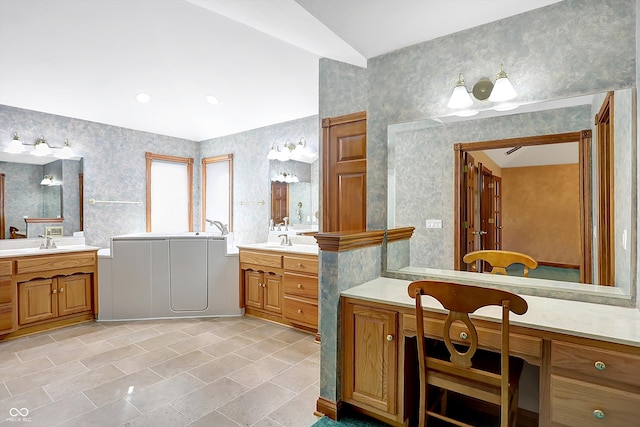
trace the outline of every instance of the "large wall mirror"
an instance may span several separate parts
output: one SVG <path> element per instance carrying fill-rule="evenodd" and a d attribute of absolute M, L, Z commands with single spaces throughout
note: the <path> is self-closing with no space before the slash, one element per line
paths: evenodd
<path fill-rule="evenodd" d="M 425 120 L 388 126 L 388 229 L 416 227 L 410 239 L 387 243 L 386 276 L 405 278 L 424 277 L 436 271 L 463 270 L 467 267 L 458 258 L 470 249 L 481 249 L 484 232 L 492 233 L 493 248 L 533 253 L 540 264 L 538 269 L 529 271 L 529 278 L 517 277 L 488 279 L 485 274 L 481 281 L 494 280 L 502 284 L 514 283 L 519 292 L 625 305 L 630 305 L 635 296 L 636 197 L 636 89 L 615 90 L 612 94 L 610 133 L 613 142 L 609 156 L 613 167 L 608 184 L 602 174 L 602 130 L 597 129 L 594 121 L 610 94 L 604 93 L 526 105 L 497 117 L 485 112 L 467 119 L 451 117 Z M 464 168 L 463 153 L 474 159 L 477 192 L 469 195 L 474 216 L 481 218 L 483 178 L 486 184 L 484 205 L 492 214 L 487 216 L 492 225 L 478 223 L 473 237 L 466 242 L 456 224 L 456 217 L 460 218 L 460 202 L 456 184 L 456 163 Z M 588 153 L 580 153 L 580 139 L 527 147 L 522 144 L 499 144 L 505 140 L 543 139 L 546 135 L 591 135 Z M 603 199 L 609 195 L 608 211 L 604 215 Z M 600 274 L 604 264 L 610 264 L 610 273 Z M 591 202 L 590 208 L 581 210 L 582 200 Z M 496 193 L 501 197 L 502 206 L 496 208 Z M 605 238 L 610 244 L 609 250 L 602 252 Z M 496 148 L 485 146 L 487 141 L 496 141 Z M 589 259 L 589 265 L 581 266 L 581 259 Z M 461 242 L 459 252 L 455 250 L 457 240 Z M 591 246 L 592 253 L 583 257 Z"/>
<path fill-rule="evenodd" d="M 63 227 L 63 234 L 68 236 L 83 229 L 82 222 L 82 160 L 59 159 L 54 157 L 20 156 L 14 158 L 13 154 L 0 153 L 0 174 L 3 174 L 0 208 L 0 239 L 19 238 L 35 238 L 44 233 L 44 228 L 48 225 L 59 225 Z"/>
<path fill-rule="evenodd" d="M 271 159 L 270 164 L 271 212 L 269 220 L 273 219 L 275 225 L 283 223 L 283 218 L 287 217 L 289 222 L 295 230 L 301 233 L 312 233 L 318 231 L 318 202 L 319 198 L 318 181 L 318 161 L 311 163 L 292 161 L 282 162 Z"/>

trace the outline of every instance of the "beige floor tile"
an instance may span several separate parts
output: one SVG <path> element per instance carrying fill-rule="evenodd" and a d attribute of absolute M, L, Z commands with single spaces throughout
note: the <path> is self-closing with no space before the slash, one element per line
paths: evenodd
<path fill-rule="evenodd" d="M 52 402 L 51 398 L 45 392 L 42 388 L 37 388 L 27 392 L 1 400 L 0 401 L 0 421 L 4 420 L 4 417 L 8 415 L 11 408 L 26 408 L 31 412 L 36 409 Z"/>
<path fill-rule="evenodd" d="M 43 426 L 48 427 L 57 425 L 65 421 L 96 408 L 83 394 L 79 393 L 62 400 L 40 408 L 29 413 L 29 415 L 32 421 L 27 424 L 30 426 Z"/>
<path fill-rule="evenodd" d="M 261 419 L 295 396 L 295 393 L 269 382 L 266 382 L 242 395 L 219 408 L 217 411 L 244 426 L 249 426 Z"/>
<path fill-rule="evenodd" d="M 135 407 L 143 413 L 148 413 L 167 403 L 172 401 L 206 384 L 189 374 L 183 373 L 173 377 L 141 389 L 132 394 L 129 400 Z"/>
<path fill-rule="evenodd" d="M 85 335 L 105 329 L 106 327 L 98 322 L 88 322 L 77 325 L 67 327 L 56 330 L 49 333 L 50 337 L 57 341 L 60 341 Z"/>
<path fill-rule="evenodd" d="M 282 427 L 282 425 L 276 421 L 268 417 L 265 417 L 260 420 L 251 426 L 254 427 Z"/>
<path fill-rule="evenodd" d="M 175 351 L 183 354 L 195 350 L 203 348 L 215 343 L 219 342 L 224 339 L 214 334 L 208 333 L 203 333 L 183 340 L 170 345 L 168 347 Z"/>
<path fill-rule="evenodd" d="M 193 421 L 169 405 L 165 405 L 147 414 L 143 414 L 124 424 L 123 427 L 183 427 L 191 423 Z"/>
<path fill-rule="evenodd" d="M 273 336 L 272 338 L 291 344 L 298 341 L 309 337 L 309 334 L 295 329 L 287 328 L 278 334 Z"/>
<path fill-rule="evenodd" d="M 80 362 L 90 369 L 95 369 L 108 363 L 112 363 L 138 354 L 144 353 L 144 350 L 134 344 L 130 344 L 122 347 L 114 348 L 110 350 L 81 359 Z"/>
<path fill-rule="evenodd" d="M 7 398 L 11 396 L 5 384 L 4 383 L 0 383 L 0 401 Z"/>
<path fill-rule="evenodd" d="M 96 406 L 100 406 L 128 395 L 163 380 L 163 378 L 147 368 L 129 375 L 124 376 L 103 384 L 99 385 L 83 392 Z M 134 389 L 130 391 L 132 386 Z"/>
<path fill-rule="evenodd" d="M 274 420 L 284 427 L 308 427 L 314 424 L 319 418 L 314 415 L 314 411 L 316 407 L 316 402 L 319 395 L 319 388 L 315 387 L 309 387 L 289 401 L 285 403 L 267 416 Z"/>
<path fill-rule="evenodd" d="M 288 345 L 284 342 L 273 339 L 268 338 L 261 341 L 256 342 L 244 348 L 235 351 L 235 353 L 251 360 L 258 360 L 271 354 L 282 349 Z"/>
<path fill-rule="evenodd" d="M 265 324 L 246 331 L 242 333 L 243 337 L 256 341 L 260 341 L 267 338 L 271 338 L 282 333 L 288 329 L 287 327 L 274 324 Z"/>
<path fill-rule="evenodd" d="M 93 427 L 118 426 L 126 422 L 135 418 L 141 414 L 138 410 L 125 399 L 118 400 L 75 417 L 61 424 L 60 427 Z"/>
<path fill-rule="evenodd" d="M 214 411 L 189 425 L 189 427 L 236 427 L 240 426 L 240 425 L 217 411 Z"/>
<path fill-rule="evenodd" d="M 56 366 L 27 375 L 8 381 L 5 383 L 12 395 L 14 395 L 25 392 L 29 390 L 73 376 L 80 374 L 87 371 L 87 368 L 78 361 L 74 361 L 63 365 Z"/>
<path fill-rule="evenodd" d="M 161 347 L 170 345 L 177 342 L 181 341 L 190 337 L 189 335 L 184 333 L 180 331 L 172 331 L 137 343 L 138 346 L 148 351 Z"/>
<path fill-rule="evenodd" d="M 106 326 L 105 328 L 77 337 L 79 339 L 84 343 L 87 344 L 101 340 L 105 340 L 119 336 L 128 334 L 134 331 L 130 328 L 124 324 L 116 326 Z"/>
<path fill-rule="evenodd" d="M 320 364 L 307 360 L 303 360 L 297 364 L 287 369 L 270 380 L 272 382 L 290 390 L 296 393 L 300 393 L 304 390 L 311 386 L 319 380 Z"/>
<path fill-rule="evenodd" d="M 265 382 L 270 380 L 282 372 L 291 367 L 291 365 L 280 360 L 270 357 L 265 357 L 256 362 L 250 364 L 245 367 L 234 372 L 228 375 L 228 377 L 250 388 L 255 387 Z"/>
<path fill-rule="evenodd" d="M 211 412 L 226 403 L 234 399 L 250 389 L 228 378 L 224 377 L 199 389 L 171 402 L 171 406 L 179 411 L 186 416 L 195 420 L 200 418 Z"/>
<path fill-rule="evenodd" d="M 303 339 L 292 344 L 273 354 L 274 357 L 293 364 L 301 361 L 320 351 L 320 345 L 312 341 L 305 340 Z"/>
<path fill-rule="evenodd" d="M 238 322 L 216 329 L 210 332 L 223 338 L 228 338 L 238 334 L 243 333 L 255 328 L 257 325 L 242 321 L 238 321 Z"/>
<path fill-rule="evenodd" d="M 150 328 L 161 327 L 166 324 L 172 321 L 169 319 L 151 319 L 147 320 L 141 320 L 130 322 L 126 321 L 122 324 L 134 331 L 138 331 Z"/>
<path fill-rule="evenodd" d="M 98 384 L 103 384 L 125 375 L 121 370 L 110 364 L 97 368 L 98 369 L 85 372 L 78 375 L 72 376 L 44 385 L 44 389 L 53 400 L 57 401 L 76 393 L 85 391 L 94 387 Z"/>
<path fill-rule="evenodd" d="M 195 351 L 182 355 L 173 358 L 152 366 L 149 368 L 165 378 L 169 378 L 186 371 L 206 363 L 212 360 L 212 356 L 196 349 Z"/>
<path fill-rule="evenodd" d="M 195 324 L 200 323 L 200 320 L 191 318 L 187 318 L 185 319 L 173 319 L 161 325 L 154 326 L 154 328 L 163 334 L 169 333 L 169 332 L 181 330 L 188 327 L 192 326 Z"/>
<path fill-rule="evenodd" d="M 9 363 L 18 363 L 22 362 L 20 360 L 14 352 L 6 352 L 4 353 L 0 352 L 0 365 L 6 364 Z M 0 349 L 1 347 L 2 343 L 1 345 L 0 343 Z"/>
<path fill-rule="evenodd" d="M 161 335 L 161 333 L 152 327 L 140 330 L 124 335 L 108 339 L 107 341 L 116 347 L 119 347 L 135 343 L 142 341 Z"/>
<path fill-rule="evenodd" d="M 48 358 L 44 357 L 22 363 L 16 357 L 16 361 L 0 365 L 0 377 L 6 382 L 12 379 L 38 372 L 50 368 L 54 366 Z"/>
<path fill-rule="evenodd" d="M 72 351 L 60 351 L 50 354 L 48 357 L 54 364 L 59 365 L 70 362 L 70 361 L 83 359 L 115 348 L 112 344 L 102 340 L 83 345 L 82 347 L 77 348 Z"/>
<path fill-rule="evenodd" d="M 78 338 L 70 338 L 64 340 L 56 341 L 40 346 L 27 349 L 17 352 L 16 354 L 20 360 L 25 361 L 31 360 L 60 351 L 65 351 L 74 352 L 72 351 L 84 345 Z"/>
<path fill-rule="evenodd" d="M 217 323 L 213 321 L 206 321 L 196 324 L 192 325 L 188 327 L 181 329 L 181 331 L 192 336 L 195 336 L 200 334 L 207 333 L 217 330 L 224 326 L 224 325 Z"/>
<path fill-rule="evenodd" d="M 202 351 L 206 352 L 211 355 L 215 357 L 221 357 L 227 354 L 248 346 L 254 343 L 254 341 L 245 338 L 241 336 L 235 336 L 202 348 Z"/>
<path fill-rule="evenodd" d="M 232 373 L 237 370 L 242 369 L 251 363 L 249 360 L 234 354 L 230 354 L 216 359 L 190 370 L 189 373 L 206 383 L 212 382 L 224 376 Z"/>
<path fill-rule="evenodd" d="M 10 353 L 22 351 L 27 349 L 44 345 L 54 342 L 53 338 L 46 334 L 36 334 L 36 335 L 25 337 L 20 338 L 0 343 L 0 354 Z"/>
<path fill-rule="evenodd" d="M 114 365 L 125 373 L 128 374 L 144 369 L 149 366 L 157 364 L 175 357 L 180 354 L 166 347 L 159 347 L 159 348 L 140 354 L 115 362 Z"/>

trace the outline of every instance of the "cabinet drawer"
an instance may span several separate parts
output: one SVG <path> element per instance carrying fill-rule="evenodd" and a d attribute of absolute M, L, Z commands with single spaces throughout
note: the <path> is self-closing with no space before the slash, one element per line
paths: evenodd
<path fill-rule="evenodd" d="M 9 279 L 0 279 L 0 304 L 12 302 L 14 291 L 13 293 L 12 281 Z"/>
<path fill-rule="evenodd" d="M 13 304 L 9 303 L 4 304 L 0 304 L 0 332 L 7 332 L 13 330 L 13 317 L 14 315 Z"/>
<path fill-rule="evenodd" d="M 90 253 L 79 253 L 58 255 L 46 256 L 39 256 L 17 259 L 16 262 L 16 274 L 39 272 L 43 271 L 64 269 L 85 266 L 93 266 L 96 262 L 96 254 L 92 252 Z"/>
<path fill-rule="evenodd" d="M 310 298 L 317 300 L 318 298 L 318 280 L 316 276 L 311 276 L 293 273 L 285 272 L 284 277 L 284 285 L 283 289 L 285 294 L 294 295 Z"/>
<path fill-rule="evenodd" d="M 551 365 L 555 368 L 559 368 L 579 374 L 580 376 L 587 375 L 593 378 L 604 378 L 621 382 L 637 386 L 640 386 L 640 356 L 631 355 L 611 350 L 602 349 L 585 345 L 556 341 L 552 341 L 551 346 Z M 596 368 L 597 364 L 600 369 Z"/>
<path fill-rule="evenodd" d="M 3 276 L 11 276 L 13 272 L 12 266 L 14 262 L 7 260 L 5 261 L 0 261 L 0 277 Z"/>
<path fill-rule="evenodd" d="M 318 325 L 318 307 L 317 303 L 302 300 L 286 296 L 285 295 L 283 303 L 283 315 L 292 322 L 297 324 L 297 322 L 315 327 Z"/>
<path fill-rule="evenodd" d="M 312 274 L 318 274 L 318 260 L 317 256 L 300 256 L 284 255 L 284 268 L 288 270 Z"/>
<path fill-rule="evenodd" d="M 532 337 L 511 332 L 509 345 L 511 355 L 530 356 L 537 358 L 541 358 L 541 349 L 542 339 L 537 337 Z M 476 325 L 478 336 L 479 346 L 485 349 L 499 351 L 501 347 L 501 335 L 499 326 L 496 322 L 496 329 L 493 329 Z M 428 318 L 424 318 L 424 327 L 425 335 L 437 339 L 443 339 L 444 325 L 444 320 Z M 458 322 L 452 325 L 452 341 L 460 343 L 469 343 L 470 341 L 459 338 L 461 333 L 466 332 L 468 335 L 468 327 Z M 403 329 L 410 331 L 416 332 L 416 320 L 415 315 L 404 314 L 403 319 Z"/>
<path fill-rule="evenodd" d="M 550 388 L 551 392 L 551 421 L 562 425 L 588 427 L 595 426 L 628 426 L 637 425 L 640 415 L 640 395 L 578 380 L 571 379 L 551 374 Z M 597 411 L 601 411 L 599 419 Z"/>
<path fill-rule="evenodd" d="M 245 263 L 268 267 L 278 268 L 278 269 L 282 268 L 282 255 L 267 253 L 248 251 L 240 251 L 239 259 L 240 263 Z"/>

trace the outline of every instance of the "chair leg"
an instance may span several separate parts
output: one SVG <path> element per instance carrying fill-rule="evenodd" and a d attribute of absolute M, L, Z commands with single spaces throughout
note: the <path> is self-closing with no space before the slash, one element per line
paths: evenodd
<path fill-rule="evenodd" d="M 448 391 L 446 390 L 441 390 L 440 403 L 440 414 L 445 415 L 447 410 L 447 406 L 448 400 L 447 402 L 448 396 Z"/>

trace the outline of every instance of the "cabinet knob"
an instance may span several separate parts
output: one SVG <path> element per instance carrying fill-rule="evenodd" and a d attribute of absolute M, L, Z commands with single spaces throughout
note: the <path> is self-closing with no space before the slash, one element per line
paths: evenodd
<path fill-rule="evenodd" d="M 302 286 L 299 282 L 297 285 L 298 290 L 299 289 L 303 288 L 302 287 Z"/>
<path fill-rule="evenodd" d="M 602 410 L 598 409 L 597 409 L 593 411 L 593 413 L 594 417 L 598 419 L 603 419 L 605 416 L 605 414 Z"/>
<path fill-rule="evenodd" d="M 299 262 L 298 264 L 297 262 L 297 267 L 303 267 L 303 264 Z"/>
<path fill-rule="evenodd" d="M 298 309 L 297 312 L 298 314 L 302 314 L 302 309 Z"/>
<path fill-rule="evenodd" d="M 65 290 L 64 289 L 62 286 L 59 290 L 60 294 L 61 293 Z"/>
<path fill-rule="evenodd" d="M 52 292 L 53 294 L 57 294 L 57 289 L 53 289 Z"/>
<path fill-rule="evenodd" d="M 594 364 L 595 368 L 600 371 L 604 371 L 606 368 L 606 364 L 602 361 L 596 361 Z"/>
<path fill-rule="evenodd" d="M 464 331 L 459 334 L 461 335 L 459 335 L 462 340 L 466 340 L 468 337 L 468 336 L 467 332 L 464 332 Z"/>
<path fill-rule="evenodd" d="M 386 337 L 387 341 L 389 342 L 393 341 L 394 338 L 393 335 L 389 334 Z"/>

